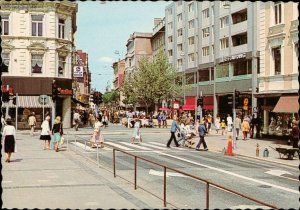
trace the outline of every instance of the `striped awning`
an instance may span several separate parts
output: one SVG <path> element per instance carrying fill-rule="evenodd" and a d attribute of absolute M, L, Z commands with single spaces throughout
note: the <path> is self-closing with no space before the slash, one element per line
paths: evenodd
<path fill-rule="evenodd" d="M 18 101 L 17 103 L 19 108 L 43 108 L 43 107 L 38 101 L 39 96 L 18 96 Z M 12 100 L 11 100 L 7 103 L 2 102 L 2 107 L 6 107 L 8 106 L 9 108 L 13 108 L 17 107 L 12 103 Z M 53 104 L 52 98 L 50 96 L 49 99 L 49 103 L 46 105 L 44 105 L 44 108 L 52 108 Z"/>

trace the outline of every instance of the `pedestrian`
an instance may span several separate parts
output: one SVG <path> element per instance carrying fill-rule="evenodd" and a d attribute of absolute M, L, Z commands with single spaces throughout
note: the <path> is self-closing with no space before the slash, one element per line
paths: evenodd
<path fill-rule="evenodd" d="M 230 114 L 228 114 L 227 119 L 227 129 L 230 133 L 232 131 L 233 123 L 232 116 L 231 118 Z"/>
<path fill-rule="evenodd" d="M 102 118 L 102 123 L 104 126 L 105 129 L 108 125 L 108 121 L 109 121 L 108 117 L 108 113 L 106 112 L 105 112 Z"/>
<path fill-rule="evenodd" d="M 5 162 L 10 162 L 11 156 L 12 153 L 16 152 L 16 132 L 15 128 L 12 124 L 12 121 L 9 119 L 7 119 L 5 127 L 4 127 L 2 135 L 3 137 L 2 139 L 4 147 L 4 151 L 6 154 L 6 158 Z"/>
<path fill-rule="evenodd" d="M 59 116 L 57 116 L 54 121 L 54 124 L 52 128 L 52 141 L 55 145 L 54 149 L 55 149 L 56 152 L 60 151 L 59 150 L 59 143 L 61 140 L 61 138 L 63 134 L 63 127 L 61 121 L 61 117 Z"/>
<path fill-rule="evenodd" d="M 140 119 L 139 121 L 136 117 L 134 120 L 135 121 L 134 126 L 134 130 L 132 135 L 131 142 L 133 144 L 135 143 L 135 139 L 139 140 L 140 144 L 142 142 L 140 124 L 141 126 L 140 121 Z"/>
<path fill-rule="evenodd" d="M 211 130 L 212 118 L 211 114 L 209 113 L 207 117 L 208 124 L 208 128 L 207 132 L 210 133 Z"/>
<path fill-rule="evenodd" d="M 165 128 L 163 127 L 167 128 L 167 116 L 165 112 L 163 112 L 162 117 L 162 128 Z"/>
<path fill-rule="evenodd" d="M 299 148 L 298 144 L 299 140 L 299 126 L 298 128 L 299 121 L 293 120 L 292 123 L 291 139 L 292 140 L 293 148 Z M 299 155 L 299 150 L 298 153 Z"/>
<path fill-rule="evenodd" d="M 238 140 L 239 132 L 241 128 L 241 123 L 242 123 L 240 118 L 237 114 L 235 122 L 236 136 L 236 140 Z"/>
<path fill-rule="evenodd" d="M 174 118 L 172 123 L 170 133 L 171 131 L 171 136 L 166 146 L 169 147 L 170 147 L 170 145 L 173 139 L 177 148 L 178 146 L 179 148 L 179 145 L 176 139 L 175 132 L 176 134 L 176 130 L 178 130 L 180 133 L 180 127 L 179 129 L 178 122 L 176 121 L 179 121 L 175 118 Z"/>
<path fill-rule="evenodd" d="M 242 140 L 246 140 L 247 136 L 247 134 L 250 130 L 250 126 L 248 120 L 244 118 L 244 119 L 241 125 L 242 130 L 243 134 L 243 138 L 245 138 Z"/>
<path fill-rule="evenodd" d="M 79 124 L 80 120 L 80 115 L 77 110 L 75 110 L 73 116 L 73 124 L 76 132 L 77 131 L 78 131 Z"/>
<path fill-rule="evenodd" d="M 2 114 L 1 118 L 1 122 L 2 126 L 1 128 L 1 132 L 2 134 L 5 124 L 6 126 L 6 121 L 3 116 Z"/>
<path fill-rule="evenodd" d="M 221 127 L 220 122 L 220 118 L 218 115 L 215 120 L 216 133 L 218 134 L 218 130 L 219 131 Z"/>
<path fill-rule="evenodd" d="M 224 119 L 223 119 L 220 125 L 221 125 L 222 133 L 223 136 L 225 134 L 223 133 L 227 131 L 225 131 L 226 127 L 226 124 Z"/>
<path fill-rule="evenodd" d="M 160 112 L 157 117 L 158 125 L 159 128 L 161 128 L 162 116 Z"/>
<path fill-rule="evenodd" d="M 44 150 L 49 149 L 50 149 L 51 133 L 50 126 L 49 121 L 50 123 L 50 116 L 48 115 L 43 122 L 41 126 L 42 129 L 40 137 L 41 138 L 39 139 L 44 141 Z"/>
<path fill-rule="evenodd" d="M 200 121 L 200 125 L 198 127 L 199 136 L 200 138 L 198 143 L 196 147 L 196 150 L 199 151 L 200 149 L 201 144 L 203 143 L 204 149 L 204 151 L 207 151 L 208 150 L 207 145 L 205 141 L 204 137 L 207 132 L 206 127 L 205 129 L 204 122 L 202 121 Z"/>
<path fill-rule="evenodd" d="M 92 142 L 94 143 L 92 147 L 97 147 L 97 143 L 99 142 L 100 144 L 100 148 L 103 148 L 104 147 L 103 142 L 104 144 L 104 139 L 100 129 L 103 125 L 100 121 L 100 117 L 98 116 L 95 120 L 94 130 L 93 133 L 91 141 Z"/>
<path fill-rule="evenodd" d="M 89 123 L 92 128 L 94 128 L 95 121 L 95 117 L 93 113 L 91 113 L 93 112 L 89 113 Z"/>
<path fill-rule="evenodd" d="M 28 122 L 30 129 L 30 135 L 33 136 L 34 134 L 34 130 L 36 126 L 36 119 L 35 114 L 36 113 L 32 112 L 30 117 L 28 118 Z"/>

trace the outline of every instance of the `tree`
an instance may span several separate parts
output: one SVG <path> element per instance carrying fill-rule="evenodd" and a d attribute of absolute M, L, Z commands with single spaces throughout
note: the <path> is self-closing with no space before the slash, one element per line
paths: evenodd
<path fill-rule="evenodd" d="M 179 73 L 178 73 L 176 69 L 169 64 L 167 56 L 165 54 L 163 49 L 161 48 L 155 58 L 151 61 L 145 57 L 141 59 L 139 63 L 139 67 L 128 74 L 125 79 L 123 90 L 125 97 L 127 97 L 128 102 L 136 103 L 137 102 L 146 107 L 147 111 L 149 107 L 156 104 L 164 99 L 172 99 L 182 94 L 182 88 L 176 81 L 183 76 Z"/>
<path fill-rule="evenodd" d="M 102 95 L 103 103 L 109 106 L 111 106 L 116 105 L 116 104 L 119 100 L 119 92 L 115 90 L 113 90 L 109 92 L 106 92 Z"/>

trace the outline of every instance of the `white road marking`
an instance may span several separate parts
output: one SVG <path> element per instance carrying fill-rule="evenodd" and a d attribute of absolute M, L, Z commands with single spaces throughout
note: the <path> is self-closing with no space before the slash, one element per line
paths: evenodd
<path fill-rule="evenodd" d="M 281 176 L 284 174 L 290 174 L 291 176 L 291 173 L 286 171 L 278 170 L 270 170 L 266 172 L 264 172 L 264 173 L 276 176 L 287 179 L 295 181 L 299 182 L 297 181 L 299 181 L 298 179 L 294 179 L 289 177 Z"/>
<path fill-rule="evenodd" d="M 164 172 L 163 171 L 159 171 L 151 169 L 149 170 L 149 174 L 150 174 L 158 176 L 164 176 Z M 183 177 L 187 177 L 184 175 L 179 173 L 171 172 L 166 172 L 166 176 L 168 177 L 172 176 Z"/>
<path fill-rule="evenodd" d="M 12 181 L 2 181 L 2 183 L 12 183 Z"/>
<path fill-rule="evenodd" d="M 161 143 L 155 142 L 148 142 L 150 143 L 162 146 L 166 147 L 166 145 Z M 173 147 L 172 148 L 172 149 L 181 150 L 185 150 L 186 152 L 186 149 L 185 148 Z"/>
<path fill-rule="evenodd" d="M 39 182 L 48 182 L 50 180 L 36 180 Z"/>
<path fill-rule="evenodd" d="M 290 192 L 296 194 L 300 194 L 299 191 L 276 185 L 272 184 L 262 181 L 252 178 L 241 175 L 228 171 L 210 166 L 198 163 L 184 158 L 179 157 L 169 154 L 157 151 L 153 151 L 158 154 L 163 155 L 170 157 L 196 165 L 201 166 L 217 171 L 227 174 L 243 179 L 254 182 L 264 185 L 266 185 L 279 189 Z"/>
<path fill-rule="evenodd" d="M 163 147 L 152 145 L 148 143 L 143 143 L 143 145 L 144 145 L 158 149 L 163 150 L 170 150 L 170 149 Z"/>
<path fill-rule="evenodd" d="M 132 151 L 133 149 L 126 147 L 120 145 L 112 142 L 104 142 L 107 144 L 121 149 L 129 151 Z"/>
<path fill-rule="evenodd" d="M 83 143 L 77 142 L 70 142 L 73 144 L 83 149 L 86 149 L 88 151 L 96 151 L 96 149 L 92 148 L 89 146 L 87 145 L 86 147 Z"/>
<path fill-rule="evenodd" d="M 126 145 L 132 147 L 144 150 L 152 150 L 152 149 L 138 145 L 133 144 L 126 142 L 119 142 Z"/>

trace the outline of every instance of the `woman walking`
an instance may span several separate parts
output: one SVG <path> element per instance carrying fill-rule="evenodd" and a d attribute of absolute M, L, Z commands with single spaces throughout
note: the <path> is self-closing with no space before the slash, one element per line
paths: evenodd
<path fill-rule="evenodd" d="M 100 121 L 100 117 L 97 117 L 95 122 L 95 126 L 91 141 L 93 142 L 92 148 L 98 147 L 97 146 L 98 141 L 100 143 L 100 147 L 103 148 L 104 139 L 100 129 L 103 125 Z"/>
<path fill-rule="evenodd" d="M 55 145 L 54 149 L 55 149 L 56 153 L 57 152 L 59 151 L 58 144 L 59 146 L 59 141 L 60 141 L 63 134 L 63 130 L 61 121 L 61 117 L 59 116 L 57 116 L 54 121 L 54 124 L 52 130 L 52 136 L 53 134 L 52 140 Z"/>
<path fill-rule="evenodd" d="M 134 130 L 132 136 L 131 143 L 134 144 L 135 139 L 138 139 L 141 144 L 142 141 L 140 127 L 141 127 L 140 124 L 141 126 L 140 120 L 139 120 L 136 118 L 135 117 Z"/>
<path fill-rule="evenodd" d="M 12 122 L 9 118 L 6 122 L 7 126 L 6 124 L 3 130 L 3 134 L 2 132 L 3 138 L 4 150 L 6 154 L 6 158 L 5 162 L 10 162 L 11 156 L 12 153 L 15 152 L 15 145 L 16 135 L 16 131 L 14 126 L 12 126 Z"/>
<path fill-rule="evenodd" d="M 40 140 L 43 140 L 44 142 L 44 150 L 48 149 L 49 151 L 50 147 L 51 133 L 49 121 L 50 121 L 50 116 L 48 115 L 43 122 L 41 126 L 42 130 L 41 133 Z"/>
<path fill-rule="evenodd" d="M 250 125 L 247 119 L 245 117 L 241 125 L 244 139 L 242 140 L 246 140 L 247 136 L 247 134 L 250 130 Z"/>

